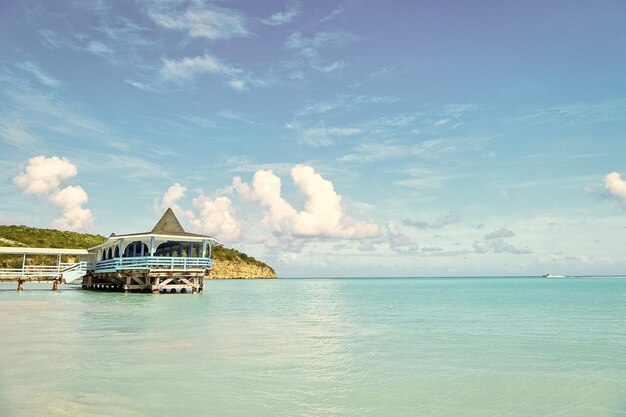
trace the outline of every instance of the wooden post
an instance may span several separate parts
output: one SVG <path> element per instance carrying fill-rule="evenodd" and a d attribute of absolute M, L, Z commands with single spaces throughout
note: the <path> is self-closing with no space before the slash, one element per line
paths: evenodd
<path fill-rule="evenodd" d="M 155 247 L 155 241 L 154 237 L 151 237 L 150 244 L 150 252 L 149 256 L 151 257 L 154 256 Z"/>
<path fill-rule="evenodd" d="M 26 255 L 24 252 L 23 257 L 23 261 L 22 266 L 21 277 L 24 278 L 25 274 L 26 259 Z"/>
<path fill-rule="evenodd" d="M 206 240 L 202 240 L 202 252 L 199 257 L 199 258 L 203 258 L 206 257 L 207 242 Z"/>

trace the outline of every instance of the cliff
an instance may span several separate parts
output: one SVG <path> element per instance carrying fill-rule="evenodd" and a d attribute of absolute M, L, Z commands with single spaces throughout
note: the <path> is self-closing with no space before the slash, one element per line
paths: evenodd
<path fill-rule="evenodd" d="M 99 244 L 106 240 L 105 236 L 60 231 L 52 229 L 42 229 L 23 226 L 8 226 L 0 225 L 0 246 L 18 246 L 60 248 L 73 248 L 86 249 Z M 212 252 L 214 263 L 211 274 L 211 279 L 222 279 L 237 278 L 242 279 L 265 278 L 277 278 L 273 269 L 268 265 L 238 250 L 224 247 L 215 247 Z M 21 264 L 21 257 L 16 257 L 12 255 L 0 255 L 0 267 L 6 267 Z"/>
<path fill-rule="evenodd" d="M 273 269 L 267 265 L 263 266 L 252 264 L 239 260 L 219 260 L 215 259 L 211 272 L 210 279 L 268 279 L 277 278 L 277 277 Z"/>
<path fill-rule="evenodd" d="M 265 278 L 277 278 L 274 270 L 266 264 L 237 250 L 221 246 L 213 249 L 212 256 L 214 262 L 211 273 L 211 279 L 242 279 Z"/>

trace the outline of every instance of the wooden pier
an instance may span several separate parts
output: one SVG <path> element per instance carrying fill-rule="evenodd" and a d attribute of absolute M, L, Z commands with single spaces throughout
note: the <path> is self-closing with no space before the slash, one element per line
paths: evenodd
<path fill-rule="evenodd" d="M 202 292 L 204 279 L 208 274 L 208 270 L 189 270 L 184 273 L 177 271 L 161 271 L 157 270 L 129 270 L 121 272 L 116 272 L 100 274 L 88 274 L 83 279 L 82 288 L 88 290 L 97 290 L 127 292 L 150 292 L 154 294 L 179 291 L 183 294 L 189 290 L 193 293 L 197 293 Z"/>
<path fill-rule="evenodd" d="M 193 293 L 202 293 L 204 279 L 209 276 L 212 264 L 211 247 L 222 244 L 213 237 L 185 232 L 171 209 L 168 209 L 153 229 L 149 232 L 121 235 L 112 234 L 104 243 L 89 249 L 62 249 L 17 247 L 9 248 L 0 248 L 0 254 L 22 255 L 22 268 L 8 268 L 0 269 L 0 281 L 18 282 L 18 290 L 22 289 L 25 281 L 52 282 L 55 291 L 59 284 L 82 281 L 82 289 L 89 290 L 132 292 L 149 292 L 156 294 L 168 292 Z M 32 265 L 27 262 L 28 255 L 41 255 L 56 256 L 57 261 L 55 265 Z M 62 262 L 62 256 L 71 256 L 79 261 L 73 262 Z"/>

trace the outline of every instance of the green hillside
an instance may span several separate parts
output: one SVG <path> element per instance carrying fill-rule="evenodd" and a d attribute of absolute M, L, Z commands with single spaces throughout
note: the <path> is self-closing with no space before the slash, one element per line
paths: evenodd
<path fill-rule="evenodd" d="M 33 228 L 24 226 L 0 226 L 0 246 L 18 246 L 39 247 L 80 249 L 92 247 L 104 242 L 106 238 L 102 236 L 50 229 Z"/>
<path fill-rule="evenodd" d="M 86 249 L 97 245 L 105 241 L 106 237 L 99 235 L 86 234 L 66 231 L 60 231 L 53 229 L 44 229 L 13 225 L 9 226 L 0 225 L 0 246 L 23 246 L 34 247 Z M 222 247 L 213 248 L 212 259 L 219 261 L 240 261 L 249 264 L 261 267 L 269 267 L 273 272 L 273 269 L 264 263 L 235 249 Z M 6 263 L 7 260 L 14 257 L 0 257 L 0 263 Z"/>

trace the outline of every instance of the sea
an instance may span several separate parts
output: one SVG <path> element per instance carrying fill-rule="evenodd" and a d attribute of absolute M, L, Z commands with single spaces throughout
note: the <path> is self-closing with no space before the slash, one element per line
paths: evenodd
<path fill-rule="evenodd" d="M 25 292 L 15 292 L 15 284 L 0 284 L 0 417 L 112 416 L 249 416 L 340 416 L 535 417 L 539 416 L 588 417 L 626 416 L 626 279 L 587 278 L 553 279 L 527 277 L 418 278 L 231 280 L 205 282 L 203 294 L 128 294 L 83 291 L 67 285 L 52 293 L 49 284 L 27 284 Z"/>

